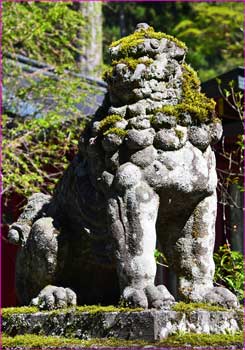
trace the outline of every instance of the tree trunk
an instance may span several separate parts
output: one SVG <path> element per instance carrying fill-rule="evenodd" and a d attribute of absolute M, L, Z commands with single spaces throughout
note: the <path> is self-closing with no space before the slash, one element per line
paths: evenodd
<path fill-rule="evenodd" d="M 92 77 L 97 78 L 101 78 L 102 64 L 102 2 L 94 2 L 87 2 L 73 3 L 73 8 L 81 12 L 83 17 L 85 21 L 85 25 L 79 34 L 84 40 L 84 42 L 81 48 L 81 53 L 77 59 L 81 74 Z"/>
<path fill-rule="evenodd" d="M 120 3 L 119 21 L 120 25 L 120 31 L 121 37 L 124 37 L 126 34 L 125 16 L 124 8 L 124 4 Z"/>

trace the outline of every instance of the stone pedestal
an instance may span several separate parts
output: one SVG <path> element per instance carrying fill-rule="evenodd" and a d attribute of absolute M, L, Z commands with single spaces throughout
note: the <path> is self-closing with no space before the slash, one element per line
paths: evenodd
<path fill-rule="evenodd" d="M 235 332 L 242 331 L 243 327 L 243 315 L 242 311 L 210 311 L 197 309 L 197 310 L 188 312 L 172 311 L 163 311 L 152 310 L 133 312 L 98 312 L 94 313 L 80 312 L 75 310 L 63 311 L 14 314 L 7 316 L 3 316 L 2 325 L 2 331 L 11 336 L 28 333 L 46 335 L 72 337 L 77 337 L 81 339 L 100 338 L 106 338 L 111 337 L 119 339 L 125 339 L 153 341 L 165 339 L 169 335 L 179 332 L 192 333 L 219 334 L 225 334 Z"/>

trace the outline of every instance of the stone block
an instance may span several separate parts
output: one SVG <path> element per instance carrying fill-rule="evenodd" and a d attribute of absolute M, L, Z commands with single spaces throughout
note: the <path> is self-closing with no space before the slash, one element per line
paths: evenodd
<path fill-rule="evenodd" d="M 198 310 L 186 312 L 167 310 L 150 310 L 130 312 L 99 312 L 93 313 L 76 311 L 75 309 L 62 311 L 15 314 L 8 316 L 3 316 L 2 323 L 2 331 L 8 335 L 13 336 L 27 333 L 54 336 L 77 337 L 81 339 L 100 338 L 107 338 L 111 337 L 119 339 L 154 341 L 163 340 L 168 336 L 180 332 L 189 333 L 212 334 L 223 334 L 239 332 L 243 330 L 242 311 L 218 311 Z"/>

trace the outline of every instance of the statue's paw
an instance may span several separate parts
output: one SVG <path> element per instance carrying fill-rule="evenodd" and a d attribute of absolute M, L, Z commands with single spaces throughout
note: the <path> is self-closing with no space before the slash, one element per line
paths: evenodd
<path fill-rule="evenodd" d="M 25 224 L 21 224 L 17 222 L 16 222 L 12 224 L 9 229 L 7 238 L 10 243 L 16 245 L 24 246 L 29 235 L 29 234 L 31 228 L 29 225 Z"/>
<path fill-rule="evenodd" d="M 61 308 L 65 308 L 71 306 L 75 306 L 77 303 L 77 299 L 76 295 L 72 290 L 68 288 L 58 287 L 50 285 L 48 285 L 42 290 L 36 298 L 32 299 L 31 304 L 31 305 L 36 306 L 40 309 L 45 310 L 49 310 Z"/>
<path fill-rule="evenodd" d="M 139 289 L 131 287 L 126 287 L 123 292 L 122 297 L 122 301 L 127 305 L 131 307 L 141 307 L 145 309 L 148 308 L 165 309 L 170 307 L 175 301 L 174 297 L 169 293 L 166 287 L 162 285 L 156 286 L 152 285 L 148 285 L 145 289 Z"/>
<path fill-rule="evenodd" d="M 146 296 L 143 290 L 142 289 L 138 289 L 131 287 L 126 287 L 123 292 L 122 295 L 122 300 L 123 304 L 133 308 L 134 307 L 140 307 L 144 308 L 144 309 L 148 307 L 148 301 Z"/>
<path fill-rule="evenodd" d="M 204 295 L 203 302 L 209 303 L 211 304 L 215 304 L 228 308 L 235 308 L 239 307 L 239 303 L 237 298 L 232 292 L 227 289 L 223 287 L 213 287 L 211 290 Z"/>
<path fill-rule="evenodd" d="M 152 285 L 148 285 L 145 289 L 145 293 L 147 297 L 148 301 L 148 307 L 151 308 L 162 309 L 166 309 L 170 308 L 170 307 L 175 301 L 174 297 L 172 296 L 164 285 L 160 285 L 156 286 Z"/>

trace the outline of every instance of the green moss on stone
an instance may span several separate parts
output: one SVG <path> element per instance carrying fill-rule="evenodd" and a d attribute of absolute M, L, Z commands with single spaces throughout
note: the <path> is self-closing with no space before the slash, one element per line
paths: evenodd
<path fill-rule="evenodd" d="M 173 311 L 188 312 L 194 311 L 199 309 L 203 310 L 212 311 L 230 311 L 230 310 L 218 305 L 213 305 L 206 303 L 192 303 L 178 302 L 178 303 L 174 305 L 172 309 Z"/>
<path fill-rule="evenodd" d="M 146 64 L 144 65 L 148 66 L 154 62 L 154 60 L 150 58 L 145 59 L 141 58 L 135 59 L 130 57 L 126 57 L 119 60 L 114 60 L 111 65 L 115 67 L 118 64 L 126 64 L 131 70 L 135 70 L 138 64 Z"/>
<path fill-rule="evenodd" d="M 123 118 L 121 116 L 114 114 L 112 115 L 110 115 L 106 117 L 100 122 L 99 126 L 99 130 L 103 132 L 108 128 L 112 127 L 115 123 L 122 120 Z"/>
<path fill-rule="evenodd" d="M 197 76 L 197 74 L 191 67 L 186 64 L 182 64 L 183 70 L 182 93 L 182 99 L 180 103 L 176 105 L 166 105 L 160 108 L 156 109 L 155 113 L 160 112 L 168 115 L 175 116 L 181 123 L 181 115 L 186 112 L 190 114 L 192 118 L 192 120 L 199 124 L 200 123 L 210 123 L 218 120 L 215 114 L 215 100 L 208 98 L 205 94 L 200 92 L 200 81 Z"/>
<path fill-rule="evenodd" d="M 86 305 L 84 306 L 78 306 L 76 307 L 76 311 L 83 312 L 95 313 L 100 312 L 136 312 L 143 311 L 144 309 L 139 307 L 137 308 L 122 307 L 118 307 L 111 305 L 106 306 L 96 305 Z"/>
<path fill-rule="evenodd" d="M 105 136 L 106 136 L 110 134 L 114 134 L 122 138 L 126 136 L 127 134 L 127 130 L 122 129 L 114 127 L 111 128 L 107 130 L 107 131 L 102 134 Z"/>
<path fill-rule="evenodd" d="M 238 345 L 243 344 L 243 332 L 239 332 L 232 334 L 209 334 L 187 333 L 181 333 L 167 337 L 164 341 L 159 342 L 158 345 L 162 345 L 183 346 L 187 345 L 190 346 L 224 346 Z"/>
<path fill-rule="evenodd" d="M 36 307 L 24 306 L 26 307 L 18 307 L 2 308 L 2 317 L 4 317 L 6 318 L 14 314 L 19 314 L 34 313 L 39 312 L 39 309 Z"/>
<path fill-rule="evenodd" d="M 193 216 L 194 214 L 194 219 L 192 227 L 192 237 L 197 238 L 200 236 L 200 224 L 199 226 L 198 222 L 200 215 L 200 210 L 197 206 L 194 210 Z"/>
<path fill-rule="evenodd" d="M 108 68 L 103 72 L 102 77 L 103 80 L 106 81 L 111 77 L 112 77 L 113 72 L 114 68 L 113 66 L 112 66 Z"/>
<path fill-rule="evenodd" d="M 119 51 L 121 55 L 125 57 L 129 56 L 130 48 L 134 47 L 144 42 L 144 39 L 148 38 L 151 39 L 155 39 L 160 40 L 164 38 L 173 42 L 178 46 L 183 49 L 187 49 L 186 45 L 181 41 L 174 37 L 161 32 L 155 32 L 155 30 L 151 27 L 148 28 L 139 30 L 128 36 L 122 38 L 117 41 L 113 42 L 110 46 L 111 47 L 115 47 L 119 45 L 120 45 Z"/>
<path fill-rule="evenodd" d="M 83 340 L 75 338 L 70 338 L 50 336 L 41 336 L 33 334 L 19 335 L 12 337 L 2 334 L 2 345 L 5 347 L 15 347 L 19 346 L 26 347 L 33 347 L 56 346 L 77 345 L 85 347 L 96 347 L 94 346 L 113 347 L 121 346 L 130 347 L 149 346 L 160 347 L 164 345 L 169 346 L 183 346 L 187 345 L 196 346 L 214 346 L 237 345 L 243 344 L 243 332 L 238 332 L 234 334 L 207 334 L 185 333 L 181 333 L 174 335 L 172 335 L 161 341 L 153 342 L 149 342 L 141 340 L 128 340 L 112 338 L 102 339 L 95 338 L 88 340 Z"/>
<path fill-rule="evenodd" d="M 47 311 L 48 310 L 42 311 L 44 310 L 40 311 L 37 307 L 20 307 L 2 308 L 2 316 L 3 318 L 7 318 L 11 316 L 11 315 L 20 314 L 26 314 L 40 312 L 52 314 L 56 314 L 70 312 L 79 313 L 83 312 L 87 312 L 93 314 L 100 312 L 136 312 L 143 311 L 143 308 L 116 307 L 116 306 L 111 305 L 107 306 L 95 305 L 86 305 L 82 306 L 72 307 L 66 308 L 53 310 Z"/>
<path fill-rule="evenodd" d="M 154 62 L 154 60 L 150 58 L 145 58 L 147 59 L 140 58 L 136 59 L 131 57 L 126 57 L 119 60 L 116 60 L 112 61 L 112 67 L 109 67 L 103 74 L 103 80 L 107 81 L 108 79 L 112 77 L 115 67 L 118 64 L 123 64 L 127 65 L 128 68 L 133 71 L 135 70 L 138 64 L 146 64 L 144 65 L 148 66 Z"/>
<path fill-rule="evenodd" d="M 181 140 L 183 139 L 184 135 L 183 131 L 179 130 L 175 128 L 174 130 L 177 137 Z"/>
<path fill-rule="evenodd" d="M 185 72 L 184 73 L 184 77 L 186 74 L 187 83 L 189 84 L 189 88 L 194 90 L 199 89 L 201 84 L 200 80 L 197 75 L 197 72 L 189 65 L 185 63 L 183 63 L 182 66 L 184 68 Z"/>
<path fill-rule="evenodd" d="M 178 107 L 175 105 L 166 105 L 156 111 L 162 112 L 167 115 L 178 117 Z"/>
<path fill-rule="evenodd" d="M 183 70 L 184 68 L 182 88 L 183 92 L 183 99 L 180 104 L 179 109 L 180 113 L 189 112 L 194 120 L 201 122 L 210 122 L 214 119 L 215 115 L 215 101 L 209 98 L 204 94 L 199 91 L 200 82 L 195 71 L 191 67 L 186 64 L 183 64 Z"/>
<path fill-rule="evenodd" d="M 213 123 L 222 124 L 221 118 L 220 120 L 218 117 L 215 117 L 212 121 Z"/>
<path fill-rule="evenodd" d="M 105 339 L 100 339 L 96 338 L 88 340 L 83 340 L 76 338 L 70 338 L 51 336 L 43 336 L 32 334 L 18 335 L 14 337 L 7 336 L 6 334 L 3 334 L 2 341 L 3 346 L 7 347 L 22 346 L 35 347 L 54 346 L 78 345 L 83 347 L 104 346 L 109 346 L 113 347 L 123 345 L 121 346 L 144 345 L 148 344 L 144 341 L 140 340 L 134 341 L 130 341 L 122 339 L 109 338 Z"/>
<path fill-rule="evenodd" d="M 244 329 L 244 309 L 242 304 L 240 310 L 238 310 L 238 322 L 240 327 Z"/>

